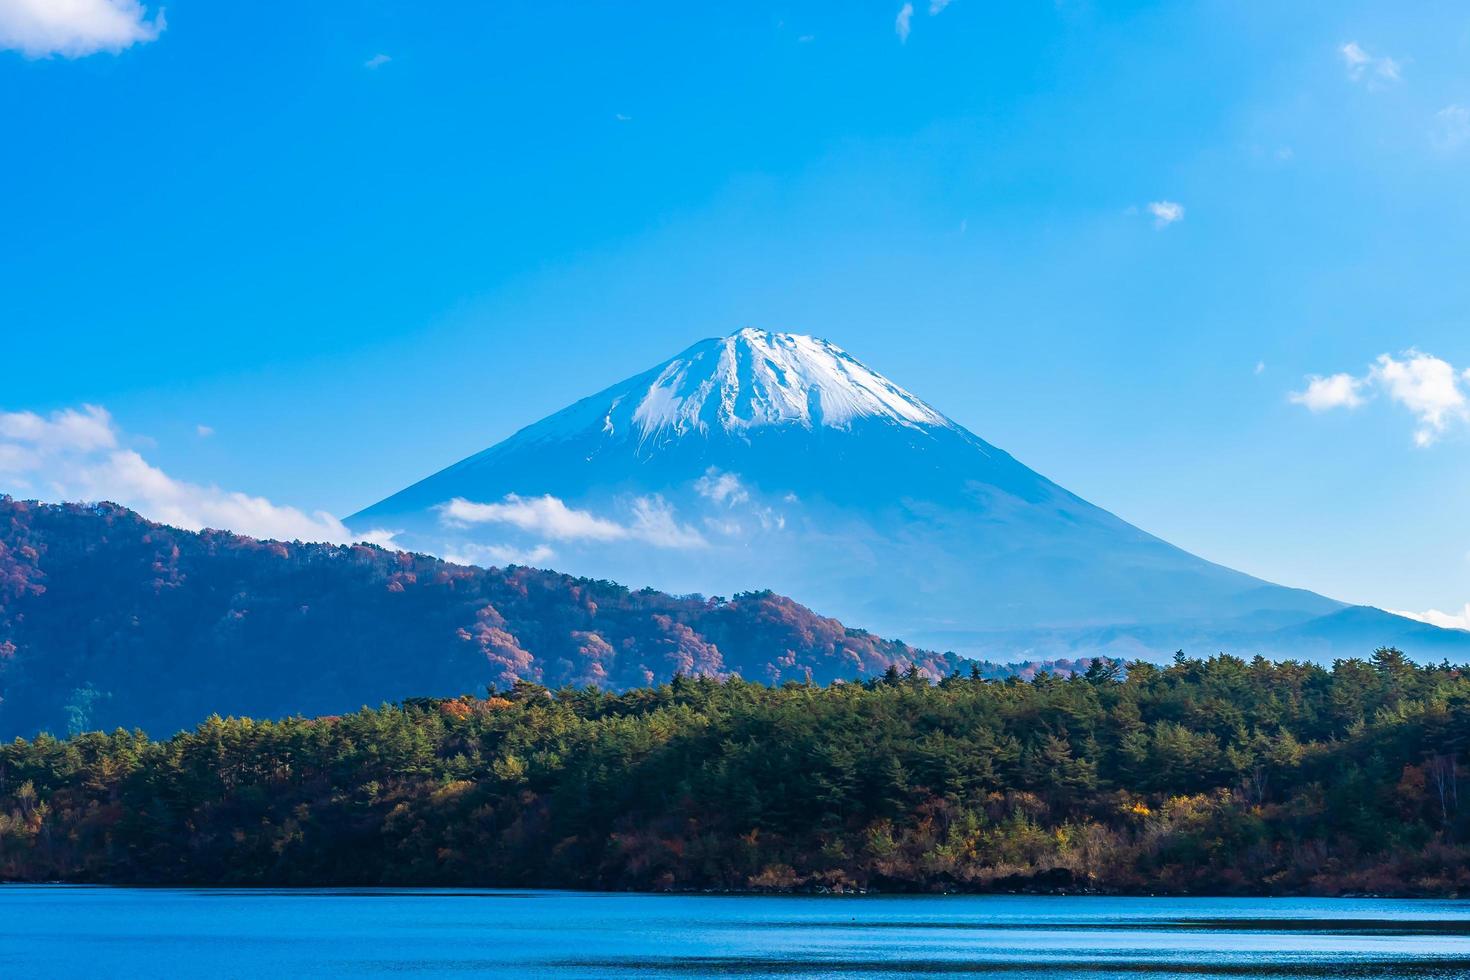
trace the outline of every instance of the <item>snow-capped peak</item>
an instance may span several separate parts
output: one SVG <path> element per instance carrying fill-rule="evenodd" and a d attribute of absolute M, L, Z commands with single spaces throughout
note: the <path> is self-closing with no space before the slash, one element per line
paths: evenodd
<path fill-rule="evenodd" d="M 719 428 L 728 431 L 783 424 L 847 428 L 860 418 L 873 418 L 911 427 L 953 425 L 944 416 L 909 392 L 871 370 L 834 344 L 809 336 L 747 328 L 725 337 L 700 342 L 666 364 L 644 391 L 630 390 L 621 395 L 635 404 L 631 420 L 642 438 Z"/>

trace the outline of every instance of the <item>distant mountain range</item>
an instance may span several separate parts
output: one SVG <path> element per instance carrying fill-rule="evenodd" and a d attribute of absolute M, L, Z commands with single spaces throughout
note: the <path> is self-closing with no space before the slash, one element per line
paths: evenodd
<path fill-rule="evenodd" d="M 351 528 L 392 528 L 407 545 L 480 563 L 526 562 L 673 591 L 721 592 L 770 588 L 850 621 L 920 645 L 999 660 L 1105 655 L 1159 659 L 1179 649 L 1320 660 L 1364 655 L 1380 645 L 1395 645 L 1422 659 L 1470 654 L 1470 635 L 1254 578 L 1182 551 L 1058 486 L 824 340 L 748 329 L 697 344 L 671 359 L 565 409 L 347 519 Z"/>
<path fill-rule="evenodd" d="M 0 738 L 138 726 L 159 736 L 194 726 L 213 713 L 264 718 L 338 713 L 411 697 L 483 694 L 489 684 L 504 690 L 516 681 L 622 689 L 671 679 L 677 672 L 767 681 L 857 679 L 915 665 L 931 678 L 972 667 L 965 660 L 915 649 L 856 630 L 769 591 L 722 599 L 678 596 L 526 568 L 481 569 L 379 548 L 263 541 L 224 532 L 191 533 L 153 523 L 116 504 L 39 504 L 0 497 Z M 994 665 L 977 665 L 987 677 L 1012 672 Z"/>

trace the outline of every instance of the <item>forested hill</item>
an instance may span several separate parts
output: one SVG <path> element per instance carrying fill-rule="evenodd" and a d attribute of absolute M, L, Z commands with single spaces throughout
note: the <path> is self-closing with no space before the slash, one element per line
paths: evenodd
<path fill-rule="evenodd" d="M 525 679 L 552 687 L 594 685 L 615 690 L 665 681 L 677 673 L 769 681 L 859 678 L 914 664 L 933 679 L 970 665 L 956 657 L 917 650 L 845 626 L 773 593 L 751 593 L 730 599 L 675 596 L 523 567 L 480 569 L 382 548 L 263 541 L 219 531 L 191 533 L 153 523 L 116 504 L 51 505 L 0 498 L 0 737 L 122 726 L 168 735 L 212 713 L 274 717 L 336 713 L 416 696 L 452 696 Z"/>
<path fill-rule="evenodd" d="M 1332 667 L 1219 658 L 1130 667 L 1125 678 L 1101 663 L 1080 677 L 996 682 L 952 676 L 933 686 L 917 676 L 820 687 L 688 679 L 620 694 L 519 685 L 494 697 L 427 700 L 335 717 L 267 722 L 212 719 L 163 743 L 124 731 L 0 744 L 0 879 L 133 883 L 544 886 L 657 889 L 878 888 L 885 890 L 1088 889 L 1153 893 L 1371 893 L 1451 896 L 1470 894 L 1470 810 L 1458 808 L 1470 731 L 1470 682 L 1458 667 L 1415 667 L 1394 650 Z"/>

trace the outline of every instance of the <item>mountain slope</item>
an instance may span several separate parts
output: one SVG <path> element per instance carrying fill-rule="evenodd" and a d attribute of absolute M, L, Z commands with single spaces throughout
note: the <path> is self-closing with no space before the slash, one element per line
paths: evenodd
<path fill-rule="evenodd" d="M 1001 659 L 1095 654 L 1164 657 L 1179 649 L 1294 655 L 1293 641 L 1317 637 L 1310 624 L 1348 607 L 1318 594 L 1281 587 L 1203 560 L 1154 537 L 1060 487 L 826 341 L 749 329 L 696 344 L 673 359 L 589 397 L 349 518 L 351 527 L 392 527 L 413 547 L 490 561 L 511 554 L 581 573 L 669 589 L 725 592 L 768 587 L 915 643 Z M 1319 656 L 1360 655 L 1376 646 L 1425 635 L 1416 623 L 1386 616 L 1331 623 L 1311 645 Z M 1442 631 L 1441 644 L 1470 651 L 1470 636 Z"/>
<path fill-rule="evenodd" d="M 526 568 L 480 569 L 378 548 L 260 541 L 222 531 L 187 532 L 152 523 L 117 505 L 46 505 L 0 497 L 0 740 L 37 732 L 138 726 L 160 735 L 195 725 L 211 713 L 272 717 L 334 713 L 414 696 L 451 696 L 517 681 L 624 688 L 669 680 L 676 672 L 766 681 L 855 679 L 914 663 L 932 677 L 970 665 L 858 632 L 769 591 L 724 600 L 674 596 Z"/>

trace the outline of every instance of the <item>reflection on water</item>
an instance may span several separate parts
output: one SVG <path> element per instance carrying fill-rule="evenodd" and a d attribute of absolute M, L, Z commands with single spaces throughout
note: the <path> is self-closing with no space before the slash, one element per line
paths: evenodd
<path fill-rule="evenodd" d="M 750 977 L 1005 976 L 1026 978 L 1403 976 L 1448 978 L 1470 976 L 1470 901 L 1045 897 L 778 897 L 622 895 L 458 890 L 167 890 L 5 886 L 0 887 L 0 976 L 364 976 L 458 974 L 507 977 L 712 976 Z"/>

